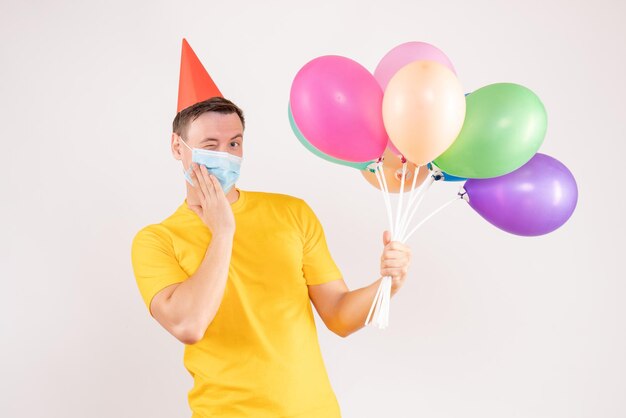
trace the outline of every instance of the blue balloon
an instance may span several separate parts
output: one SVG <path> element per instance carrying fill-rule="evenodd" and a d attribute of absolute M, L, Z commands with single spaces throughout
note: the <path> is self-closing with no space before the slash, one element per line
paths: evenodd
<path fill-rule="evenodd" d="M 442 179 L 445 181 L 458 182 L 467 180 L 467 178 L 465 178 L 449 175 L 451 174 L 446 173 L 441 170 L 435 165 L 435 167 L 441 171 L 442 175 Z M 433 165 L 430 163 L 427 164 L 429 170 L 433 170 Z"/>

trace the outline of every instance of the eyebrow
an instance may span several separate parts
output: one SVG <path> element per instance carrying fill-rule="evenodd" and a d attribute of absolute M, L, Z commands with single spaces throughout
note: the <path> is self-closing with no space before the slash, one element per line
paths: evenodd
<path fill-rule="evenodd" d="M 206 142 L 211 141 L 219 142 L 219 140 L 214 138 L 207 137 L 200 141 L 200 143 L 202 143 Z M 236 135 L 229 140 L 233 140 L 239 137 L 243 139 L 243 138 L 242 134 L 238 134 Z"/>

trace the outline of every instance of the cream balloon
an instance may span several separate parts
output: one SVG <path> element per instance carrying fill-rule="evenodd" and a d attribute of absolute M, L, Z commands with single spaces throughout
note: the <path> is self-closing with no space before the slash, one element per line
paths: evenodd
<path fill-rule="evenodd" d="M 384 93 L 382 108 L 384 125 L 392 143 L 409 160 L 418 165 L 426 165 L 450 147 L 460 132 L 464 122 L 466 107 L 464 91 L 457 77 L 449 68 L 435 61 L 420 60 L 408 64 L 400 69 L 390 80 Z"/>
<path fill-rule="evenodd" d="M 383 153 L 384 160 L 382 165 L 383 173 L 388 189 L 390 193 L 399 193 L 401 188 L 402 181 L 402 163 L 401 158 L 396 155 L 388 148 Z M 407 165 L 404 186 L 404 192 L 409 192 L 413 182 L 413 177 L 416 171 L 418 171 L 417 177 L 415 185 L 416 188 L 423 183 L 430 173 L 427 166 L 419 167 L 407 160 Z M 360 171 L 363 177 L 373 186 L 380 189 L 376 174 L 366 169 Z"/>

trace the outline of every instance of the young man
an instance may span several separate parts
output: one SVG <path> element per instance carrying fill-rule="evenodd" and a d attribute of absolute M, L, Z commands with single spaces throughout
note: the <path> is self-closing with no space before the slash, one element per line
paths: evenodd
<path fill-rule="evenodd" d="M 328 328 L 343 338 L 363 327 L 381 278 L 366 287 L 350 291 L 329 252 L 321 224 L 305 200 L 284 194 L 240 190 L 235 185 L 243 152 L 244 115 L 240 108 L 219 95 L 187 106 L 179 98 L 179 112 L 174 120 L 171 147 L 174 158 L 183 162 L 188 196 L 171 216 L 159 223 L 146 226 L 137 233 L 132 243 L 132 263 L 139 290 L 150 313 L 163 327 L 185 345 L 184 365 L 194 379 L 194 386 L 187 394 L 193 417 L 273 417 L 332 418 L 341 416 L 339 405 L 330 384 L 320 351 L 311 302 Z M 381 276 L 392 276 L 392 296 L 404 284 L 411 250 L 400 242 L 391 242 L 386 230 L 383 235 L 384 250 L 381 259 Z"/>

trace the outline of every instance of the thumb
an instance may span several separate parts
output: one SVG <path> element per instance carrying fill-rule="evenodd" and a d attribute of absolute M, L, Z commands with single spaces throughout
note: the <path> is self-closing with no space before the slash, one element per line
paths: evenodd
<path fill-rule="evenodd" d="M 386 245 L 391 241 L 391 233 L 387 230 L 386 229 L 383 233 L 383 245 L 387 246 Z"/>

